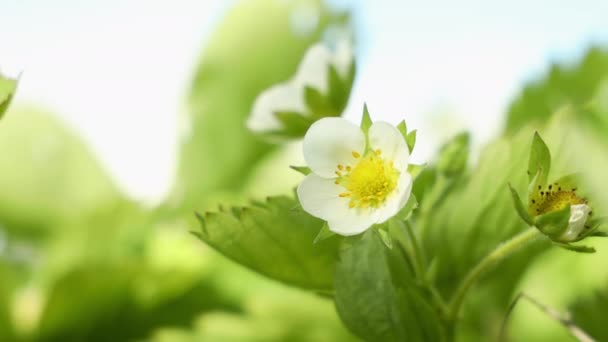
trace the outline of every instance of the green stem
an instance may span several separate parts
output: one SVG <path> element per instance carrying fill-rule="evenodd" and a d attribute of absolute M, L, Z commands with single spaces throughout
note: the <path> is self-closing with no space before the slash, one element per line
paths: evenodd
<path fill-rule="evenodd" d="M 447 306 L 445 302 L 433 284 L 429 282 L 425 273 L 426 264 L 425 257 L 423 253 L 415 233 L 411 224 L 409 221 L 405 221 L 406 230 L 412 245 L 413 251 L 413 257 L 416 270 L 415 269 L 416 274 L 427 287 L 430 292 L 432 298 L 438 308 L 444 315 L 448 315 L 448 310 Z"/>
<path fill-rule="evenodd" d="M 424 264 L 423 257 L 420 246 L 418 242 L 412 226 L 407 220 L 404 223 L 412 245 L 413 250 L 413 254 L 417 274 L 421 279 L 425 279 L 424 271 L 425 267 Z"/>
<path fill-rule="evenodd" d="M 472 269 L 469 272 L 456 291 L 449 305 L 450 319 L 454 320 L 458 317 L 461 306 L 468 291 L 480 277 L 498 262 L 514 253 L 525 245 L 541 235 L 537 228 L 531 227 L 507 241 L 498 246 L 489 254 L 484 258 Z"/>

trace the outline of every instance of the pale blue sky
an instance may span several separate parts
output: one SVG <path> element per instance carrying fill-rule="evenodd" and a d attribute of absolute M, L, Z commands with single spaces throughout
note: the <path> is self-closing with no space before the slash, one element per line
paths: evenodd
<path fill-rule="evenodd" d="M 177 114 L 184 111 L 183 103 L 191 75 L 205 38 L 232 1 L 212 0 L 154 1 L 138 0 L 83 1 L 79 0 L 5 0 L 0 3 L 0 69 L 25 71 L 15 103 L 36 103 L 49 108 L 80 132 L 127 191 L 138 198 L 157 200 L 168 190 L 173 176 L 178 132 Z M 608 1 L 560 1 L 514 1 L 505 2 L 463 1 L 331 0 L 355 7 L 359 34 L 360 75 L 347 117 L 356 121 L 362 101 L 367 101 L 375 118 L 396 122 L 405 117 L 411 127 L 421 129 L 415 159 L 423 161 L 430 157 L 443 136 L 465 128 L 472 130 L 478 146 L 499 130 L 505 107 L 524 82 L 542 73 L 553 60 L 566 61 L 575 60 L 591 42 L 608 42 Z"/>

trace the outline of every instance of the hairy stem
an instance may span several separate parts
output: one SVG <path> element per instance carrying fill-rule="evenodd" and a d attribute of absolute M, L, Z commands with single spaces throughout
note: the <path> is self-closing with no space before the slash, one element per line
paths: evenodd
<path fill-rule="evenodd" d="M 498 246 L 489 254 L 485 257 L 472 269 L 468 273 L 456 291 L 449 305 L 450 320 L 456 320 L 465 297 L 471 287 L 475 284 L 478 279 L 495 265 L 499 261 L 511 255 L 518 250 L 541 235 L 537 228 L 531 227 L 526 230 Z"/>

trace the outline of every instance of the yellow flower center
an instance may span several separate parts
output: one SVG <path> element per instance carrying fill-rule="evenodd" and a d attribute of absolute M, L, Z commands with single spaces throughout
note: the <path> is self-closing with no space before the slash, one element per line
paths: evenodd
<path fill-rule="evenodd" d="M 531 215 L 536 216 L 552 212 L 561 210 L 572 205 L 583 204 L 588 203 L 585 199 L 577 195 L 576 188 L 563 188 L 556 183 L 556 184 L 549 185 L 545 190 L 540 185 L 531 200 L 530 211 Z"/>
<path fill-rule="evenodd" d="M 381 151 L 377 150 L 368 153 L 360 159 L 359 153 L 355 152 L 352 153 L 355 158 L 360 160 L 353 166 L 337 165 L 336 175 L 338 176 L 335 183 L 343 186 L 347 191 L 340 194 L 339 197 L 350 197 L 349 208 L 376 208 L 383 204 L 387 198 L 396 188 L 399 177 L 399 173 L 391 161 L 387 161 L 381 157 Z"/>

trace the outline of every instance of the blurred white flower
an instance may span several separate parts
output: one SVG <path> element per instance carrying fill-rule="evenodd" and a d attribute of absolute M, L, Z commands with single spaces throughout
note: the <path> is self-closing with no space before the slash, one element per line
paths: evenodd
<path fill-rule="evenodd" d="M 325 95 L 329 90 L 329 67 L 333 66 L 341 78 L 347 79 L 353 60 L 352 47 L 345 39 L 337 45 L 335 50 L 331 50 L 322 43 L 318 43 L 309 48 L 299 65 L 297 72 L 290 80 L 273 86 L 263 92 L 256 98 L 246 125 L 252 132 L 263 133 L 277 131 L 283 128 L 281 121 L 277 118 L 276 113 L 287 112 L 305 115 L 308 111 L 305 99 L 305 87 L 311 87 Z"/>
<path fill-rule="evenodd" d="M 570 242 L 578 240 L 580 234 L 584 229 L 590 213 L 592 208 L 586 204 L 577 204 L 575 205 L 571 205 L 570 210 L 570 216 L 567 229 L 560 237 L 560 241 L 566 242 Z"/>
<path fill-rule="evenodd" d="M 303 209 L 312 215 L 327 221 L 330 230 L 344 236 L 359 234 L 375 224 L 382 223 L 394 216 L 404 207 L 410 196 L 412 185 L 412 177 L 407 171 L 408 167 L 409 153 L 408 147 L 402 135 L 396 127 L 384 122 L 373 122 L 366 135 L 361 128 L 341 118 L 323 118 L 312 125 L 304 137 L 303 148 L 304 157 L 312 172 L 302 182 L 296 191 Z"/>

